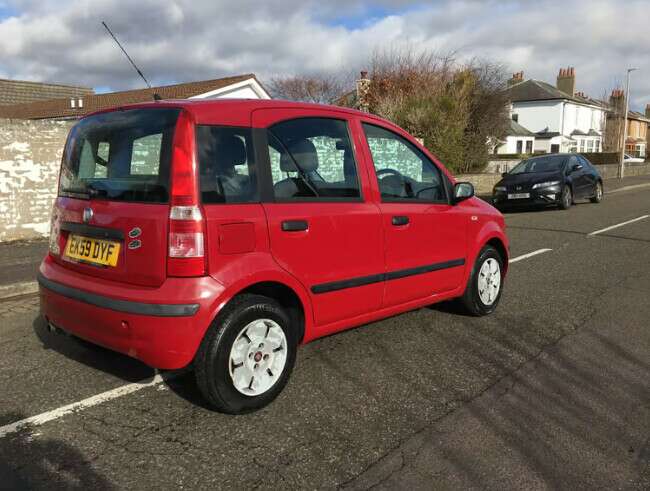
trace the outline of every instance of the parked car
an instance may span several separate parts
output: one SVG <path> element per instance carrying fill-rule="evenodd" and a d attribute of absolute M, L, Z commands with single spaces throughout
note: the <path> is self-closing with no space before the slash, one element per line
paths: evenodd
<path fill-rule="evenodd" d="M 58 197 L 54 204 L 49 253 L 41 264 L 39 277 L 42 313 L 51 327 L 136 358 L 157 369 L 177 369 L 192 365 L 199 388 L 212 406 L 227 413 L 244 413 L 272 402 L 288 381 L 299 344 L 346 329 L 447 299 L 459 298 L 470 313 L 479 316 L 493 312 L 500 300 L 508 263 L 508 246 L 503 217 L 494 208 L 475 197 L 471 183 L 456 183 L 450 173 L 412 137 L 391 123 L 368 114 L 342 108 L 275 101 L 161 101 L 124 107 L 84 117 L 72 128 L 64 150 Z"/>
<path fill-rule="evenodd" d="M 643 163 L 645 162 L 645 158 L 635 157 L 628 154 L 624 154 L 624 163 Z"/>
<path fill-rule="evenodd" d="M 501 180 L 493 187 L 493 204 L 500 209 L 508 207 L 538 205 L 546 206 L 553 205 L 565 210 L 569 208 L 577 199 L 589 199 L 595 203 L 601 202 L 604 194 L 602 179 L 597 169 L 583 156 L 575 154 L 550 154 L 530 158 L 522 161 L 510 171 L 503 174 Z"/>

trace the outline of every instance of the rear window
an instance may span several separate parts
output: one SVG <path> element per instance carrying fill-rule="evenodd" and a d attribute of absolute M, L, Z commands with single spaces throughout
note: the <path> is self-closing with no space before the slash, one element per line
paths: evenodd
<path fill-rule="evenodd" d="M 83 119 L 72 129 L 65 148 L 58 195 L 74 197 L 157 203 L 166 203 L 169 198 L 169 187 L 173 133 L 180 109 L 136 109 L 105 113 Z"/>

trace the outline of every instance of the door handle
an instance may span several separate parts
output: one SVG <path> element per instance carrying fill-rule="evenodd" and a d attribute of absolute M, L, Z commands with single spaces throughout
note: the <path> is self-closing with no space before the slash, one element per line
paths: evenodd
<path fill-rule="evenodd" d="M 308 222 L 305 220 L 286 220 L 288 221 L 283 221 L 281 225 L 282 231 L 289 232 L 302 231 L 306 231 L 308 228 Z"/>
<path fill-rule="evenodd" d="M 400 226 L 407 225 L 409 222 L 409 217 L 405 216 L 393 216 L 392 219 L 392 225 L 396 226 Z"/>

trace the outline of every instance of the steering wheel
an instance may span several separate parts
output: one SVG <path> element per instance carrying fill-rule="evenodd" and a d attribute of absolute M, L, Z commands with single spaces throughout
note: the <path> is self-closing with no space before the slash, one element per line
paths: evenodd
<path fill-rule="evenodd" d="M 379 177 L 383 175 L 384 174 L 391 174 L 396 176 L 404 180 L 404 176 L 398 171 L 394 169 L 390 168 L 383 168 L 385 169 L 381 169 L 376 172 L 377 177 Z"/>

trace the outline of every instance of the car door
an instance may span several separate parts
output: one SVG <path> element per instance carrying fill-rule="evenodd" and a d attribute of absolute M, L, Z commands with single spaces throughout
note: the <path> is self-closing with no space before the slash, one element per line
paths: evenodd
<path fill-rule="evenodd" d="M 392 306 L 442 293 L 458 288 L 462 283 L 467 252 L 466 241 L 468 216 L 451 204 L 449 199 L 450 187 L 439 167 L 404 134 L 373 121 L 363 121 L 362 126 L 367 144 L 366 152 L 370 163 L 371 177 L 378 199 L 385 239 L 386 280 L 383 303 L 384 307 Z"/>
<path fill-rule="evenodd" d="M 596 171 L 591 164 L 586 158 L 582 156 L 578 156 L 580 162 L 583 166 L 584 174 L 585 188 L 585 192 L 584 196 L 589 197 L 596 195 L 596 188 L 598 180 L 598 176 Z"/>
<path fill-rule="evenodd" d="M 264 129 L 265 142 L 262 151 L 268 164 L 268 196 L 263 205 L 266 213 L 272 254 L 279 265 L 299 280 L 306 287 L 311 297 L 315 326 L 321 326 L 356 317 L 380 308 L 383 291 L 384 245 L 379 210 L 374 203 L 366 201 L 368 178 L 366 172 L 360 172 L 346 112 L 287 109 L 264 109 L 253 112 L 253 126 Z"/>
<path fill-rule="evenodd" d="M 575 198 L 581 198 L 588 194 L 589 181 L 586 175 L 588 171 L 587 167 L 580 161 L 577 155 L 570 155 L 567 165 L 567 169 L 573 186 L 573 193 Z M 580 165 L 579 169 L 575 168 Z"/>

